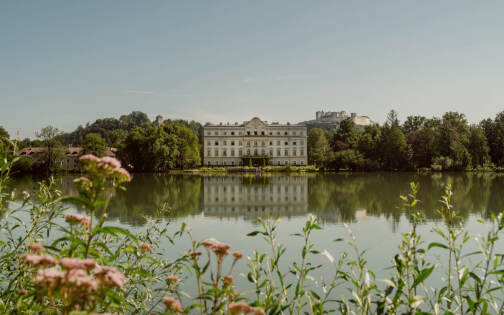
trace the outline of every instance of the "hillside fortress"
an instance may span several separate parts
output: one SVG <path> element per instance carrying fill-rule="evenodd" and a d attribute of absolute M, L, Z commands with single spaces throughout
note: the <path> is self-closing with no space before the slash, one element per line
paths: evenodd
<path fill-rule="evenodd" d="M 352 113 L 351 112 L 349 116 L 346 111 L 332 112 L 325 112 L 321 110 L 316 112 L 315 120 L 311 120 L 300 123 L 307 126 L 308 130 L 315 128 L 319 128 L 327 130 L 338 129 L 341 122 L 346 119 L 351 119 L 357 127 L 363 127 L 375 124 L 368 116 L 360 116 L 356 113 Z"/>

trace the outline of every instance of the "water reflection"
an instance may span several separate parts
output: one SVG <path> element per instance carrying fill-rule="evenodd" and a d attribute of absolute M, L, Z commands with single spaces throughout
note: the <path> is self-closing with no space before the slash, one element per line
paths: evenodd
<path fill-rule="evenodd" d="M 361 174 L 340 174 L 301 176 L 207 176 L 152 174 L 135 174 L 133 181 L 128 184 L 127 191 L 117 191 L 111 200 L 109 211 L 109 217 L 130 225 L 140 226 L 146 222 L 146 218 L 160 216 L 167 218 L 175 218 L 197 215 L 220 218 L 242 217 L 246 220 L 255 221 L 258 216 L 263 216 L 267 213 L 288 217 L 302 216 L 310 212 L 318 216 L 323 222 L 330 223 L 354 222 L 371 217 L 383 217 L 394 226 L 400 219 L 403 213 L 400 207 L 399 195 L 407 194 L 410 181 L 420 182 L 420 192 L 419 199 L 428 219 L 435 222 L 439 217 L 436 211 L 440 206 L 439 200 L 446 185 L 451 184 L 453 188 L 455 207 L 463 221 L 474 213 L 487 220 L 492 214 L 504 209 L 504 176 L 499 174 L 455 173 L 451 174 L 381 173 L 363 173 Z M 57 182 L 66 193 L 74 194 L 72 177 L 60 177 Z M 14 182 L 16 187 L 26 189 L 34 188 L 35 179 L 21 178 Z"/>

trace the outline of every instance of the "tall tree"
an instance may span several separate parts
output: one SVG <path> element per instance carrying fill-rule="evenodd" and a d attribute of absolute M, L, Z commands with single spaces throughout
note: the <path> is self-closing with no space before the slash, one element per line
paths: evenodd
<path fill-rule="evenodd" d="M 321 129 L 317 128 L 313 128 L 308 134 L 307 141 L 308 159 L 308 163 L 314 165 L 318 167 L 325 166 L 328 160 L 328 157 L 331 149 L 330 148 L 329 142 L 325 132 Z"/>
<path fill-rule="evenodd" d="M 82 145 L 85 154 L 92 154 L 101 157 L 105 155 L 107 148 L 107 144 L 105 141 L 99 134 L 95 133 L 90 133 L 86 135 Z"/>
<path fill-rule="evenodd" d="M 392 110 L 387 117 L 387 121 L 382 129 L 382 134 L 380 146 L 381 155 L 383 160 L 383 168 L 391 170 L 402 170 L 410 168 L 410 162 L 412 153 L 410 146 L 406 143 L 406 138 L 400 127 L 396 112 Z"/>
<path fill-rule="evenodd" d="M 0 162 L 1 164 L 2 160 L 11 154 L 12 146 L 11 147 L 10 137 L 9 133 L 1 126 L 0 127 Z"/>
<path fill-rule="evenodd" d="M 41 129 L 40 132 L 36 132 L 36 136 L 41 140 L 45 148 L 45 152 L 44 157 L 42 162 L 45 170 L 51 172 L 57 170 L 61 168 L 62 161 L 64 157 L 64 147 L 58 138 L 63 133 L 56 128 L 52 126 L 48 126 Z"/>

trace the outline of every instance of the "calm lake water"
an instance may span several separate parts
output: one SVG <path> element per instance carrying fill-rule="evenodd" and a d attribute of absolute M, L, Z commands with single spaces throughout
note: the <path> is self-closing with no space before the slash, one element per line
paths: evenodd
<path fill-rule="evenodd" d="M 473 237 L 485 233 L 489 226 L 490 216 L 504 210 L 504 176 L 499 174 L 447 173 L 438 173 L 422 175 L 415 173 L 356 173 L 327 175 L 217 176 L 151 174 L 135 174 L 132 182 L 127 185 L 127 191 L 118 191 L 111 200 L 108 217 L 111 223 L 123 225 L 134 231 L 144 231 L 149 221 L 158 218 L 163 222 L 170 222 L 171 234 L 177 230 L 182 222 L 188 223 L 197 239 L 213 238 L 231 244 L 233 249 L 242 251 L 246 255 L 251 255 L 252 250 L 267 251 L 268 247 L 262 239 L 247 237 L 246 234 L 258 228 L 257 217 L 264 217 L 269 213 L 273 216 L 280 215 L 279 230 L 279 241 L 288 246 L 284 264 L 299 260 L 301 244 L 300 239 L 291 235 L 300 231 L 309 213 L 319 217 L 323 230 L 314 232 L 313 240 L 320 251 L 326 249 L 335 257 L 349 249 L 344 243 L 332 241 L 338 238 L 348 238 L 345 222 L 356 236 L 361 250 L 367 249 L 366 256 L 370 267 L 380 279 L 388 276 L 392 258 L 396 255 L 401 235 L 410 229 L 409 217 L 402 211 L 399 196 L 409 193 L 409 182 L 415 181 L 420 183 L 420 206 L 425 212 L 428 221 L 419 228 L 426 243 L 441 239 L 431 231 L 433 224 L 442 224 L 436 211 L 440 206 L 439 200 L 447 183 L 452 185 L 454 194 L 454 205 L 464 225 Z M 162 242 L 167 256 L 174 257 L 189 250 L 189 241 L 185 239 L 173 245 L 166 241 Z M 326 257 L 318 256 L 312 260 L 325 266 L 316 276 L 325 279 L 333 269 Z M 70 177 L 62 177 L 57 180 L 65 193 L 75 194 Z M 15 183 L 20 188 L 33 187 L 35 182 L 30 178 L 20 178 Z M 251 288 L 244 276 L 236 283 L 244 288 Z M 245 273 L 246 262 L 242 261 L 236 272 Z M 443 260 L 442 253 L 434 251 L 432 259 Z M 468 252 L 475 247 L 473 243 L 467 248 Z"/>

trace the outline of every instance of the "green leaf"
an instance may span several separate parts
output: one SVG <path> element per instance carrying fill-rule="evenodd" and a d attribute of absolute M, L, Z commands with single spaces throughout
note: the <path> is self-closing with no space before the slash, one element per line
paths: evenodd
<path fill-rule="evenodd" d="M 429 250 L 434 247 L 444 248 L 445 249 L 449 249 L 448 246 L 445 245 L 441 243 L 435 242 L 433 242 L 429 244 L 428 247 Z"/>
<path fill-rule="evenodd" d="M 414 288 L 415 287 L 419 284 L 423 282 L 425 279 L 429 277 L 432 272 L 434 268 L 434 266 L 432 266 L 429 268 L 423 269 L 417 277 L 415 277 L 415 280 L 412 287 Z"/>

